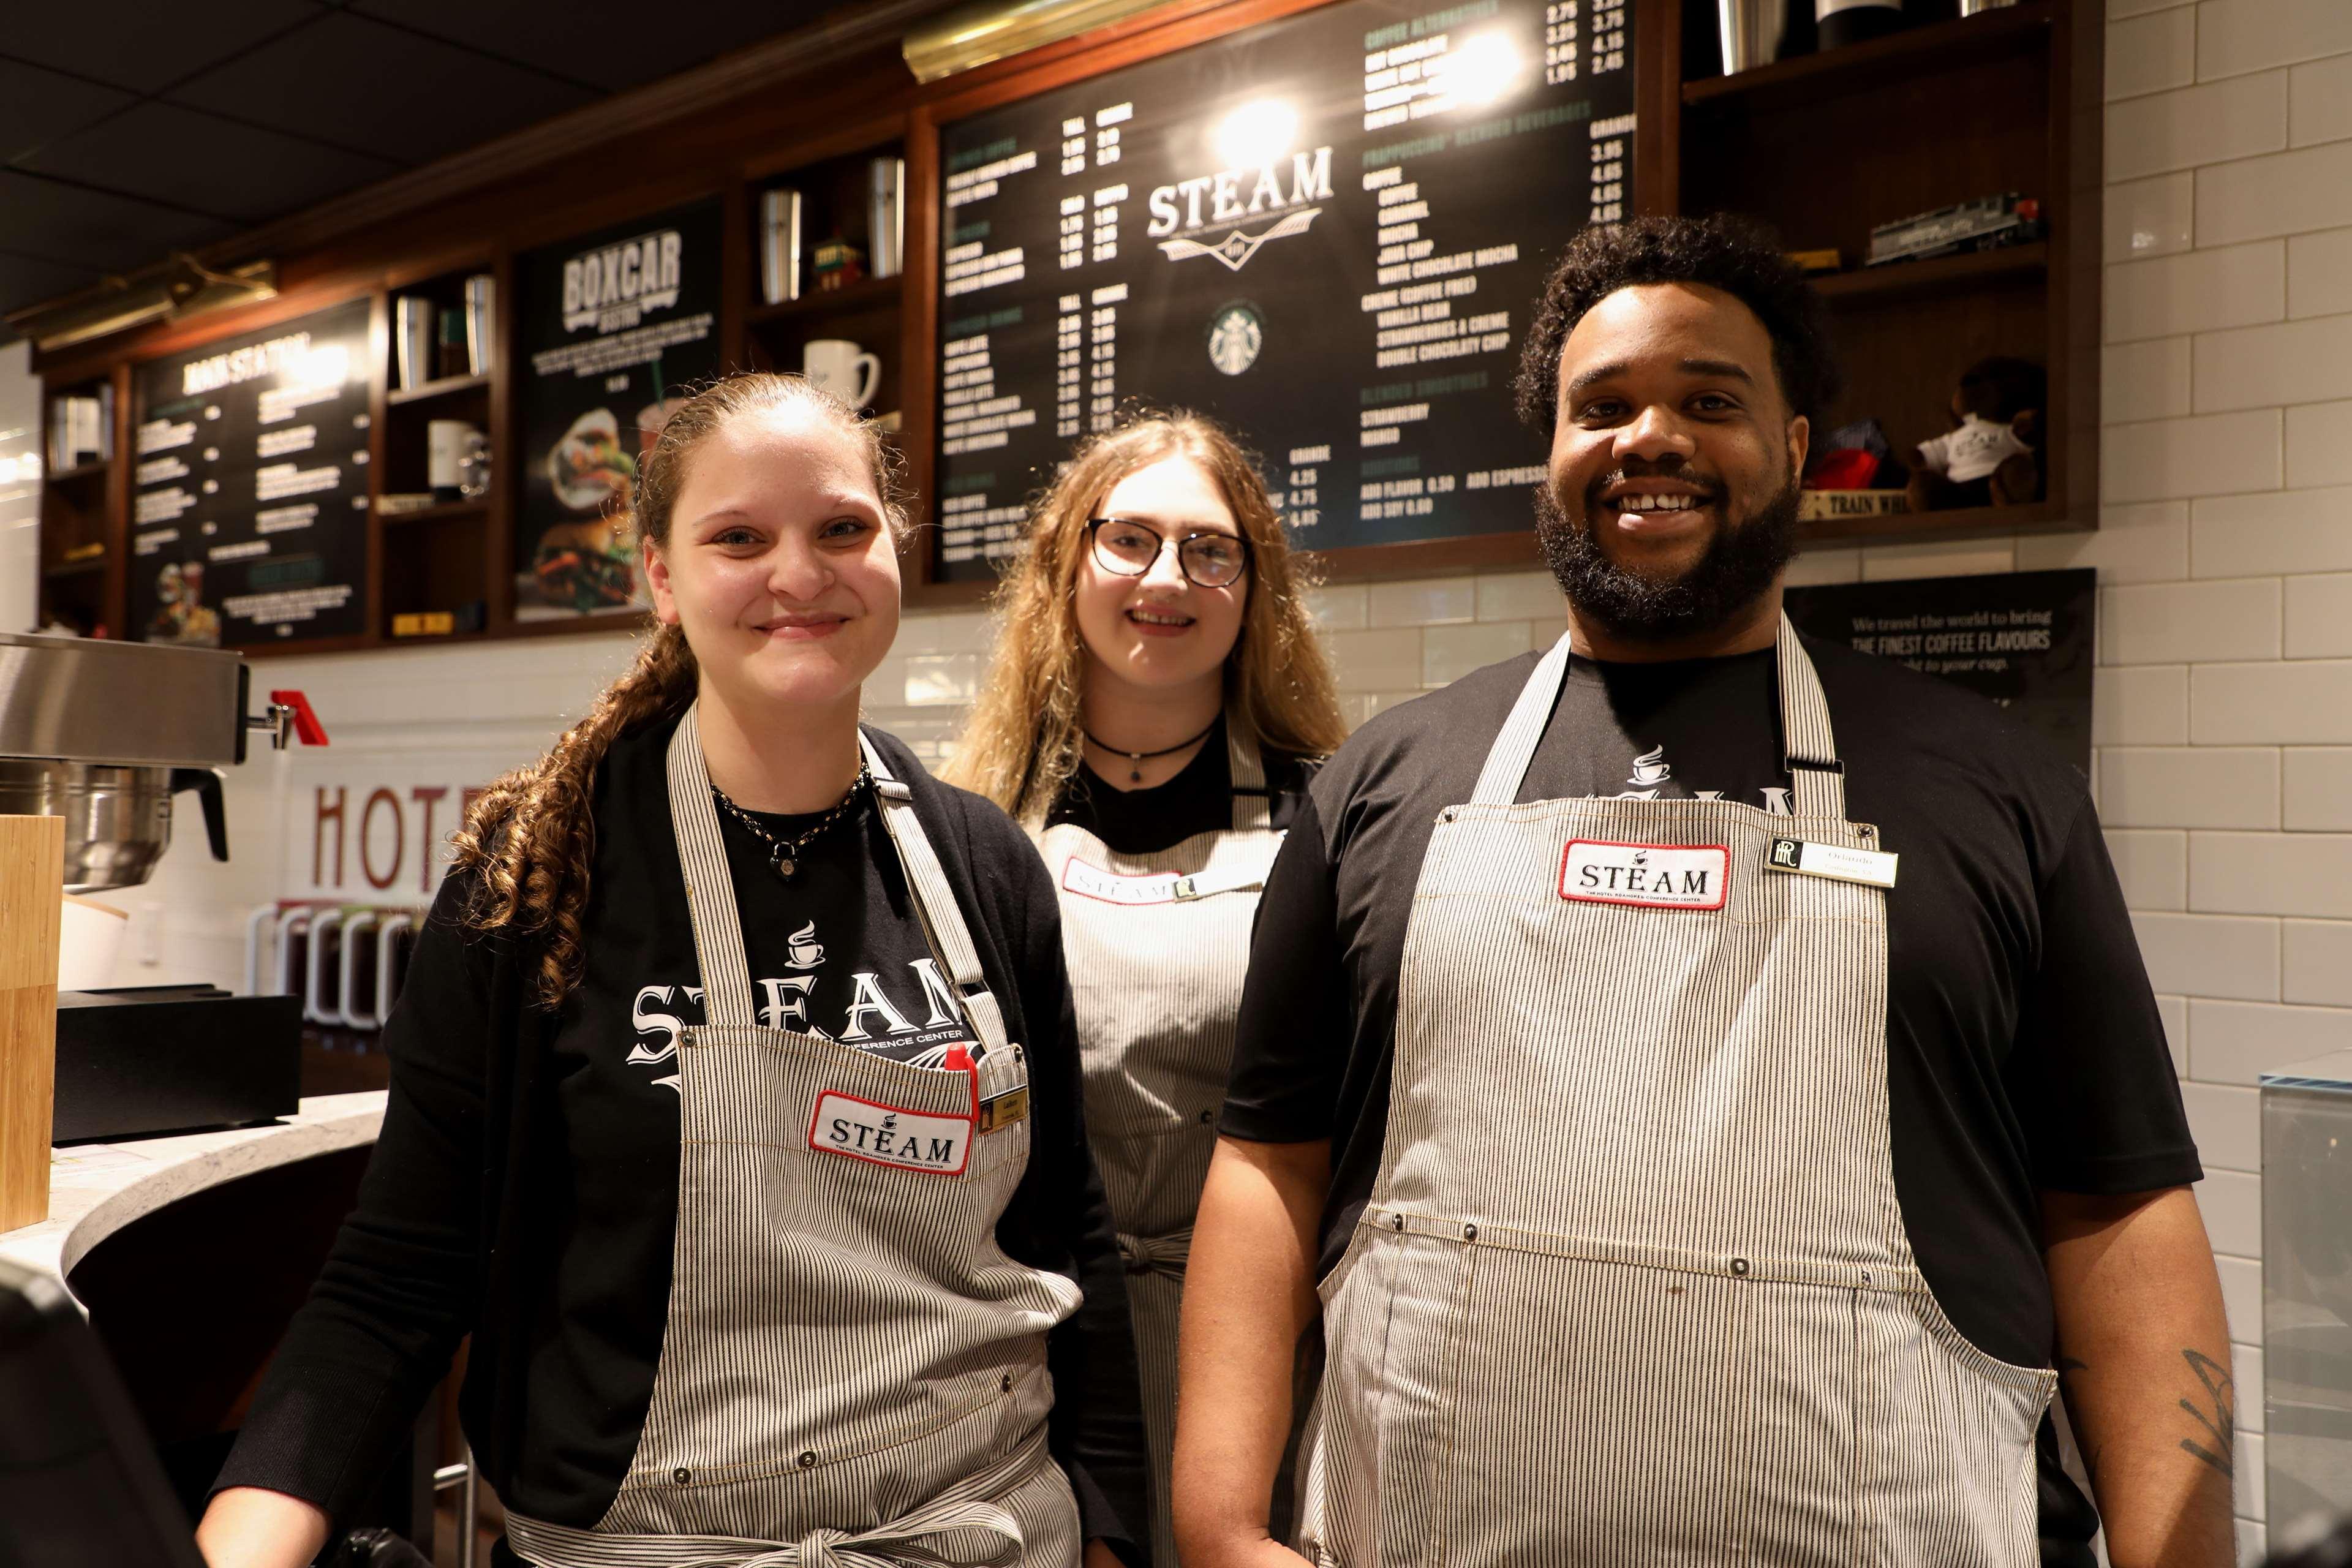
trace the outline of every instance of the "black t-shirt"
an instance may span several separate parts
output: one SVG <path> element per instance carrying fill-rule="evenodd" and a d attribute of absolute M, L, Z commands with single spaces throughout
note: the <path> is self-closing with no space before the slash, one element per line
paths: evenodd
<path fill-rule="evenodd" d="M 2053 1307 L 2041 1259 L 2040 1189 L 2120 1194 L 2188 1184 L 2201 1175 L 2153 997 L 2104 841 L 2080 775 L 1982 699 L 1897 665 L 1810 639 L 1845 770 L 1848 817 L 1874 825 L 1901 864 L 1888 909 L 1887 1069 L 1894 1182 L 1919 1267 L 1958 1328 L 1987 1352 L 2019 1364 L 2051 1364 Z M 1324 1218 L 1322 1268 L 1335 1264 L 1376 1177 L 1385 1132 L 1401 954 L 1422 863 L 1439 810 L 1469 798 L 1496 735 L 1539 657 L 1528 653 L 1377 716 L 1322 770 L 1272 872 L 1260 907 L 1223 1132 L 1266 1142 L 1333 1140 L 1333 1188 Z M 1790 782 L 1781 765 L 1774 654 L 1657 664 L 1575 661 L 1517 798 L 1713 795 L 1786 812 Z"/>
<path fill-rule="evenodd" d="M 1200 833 L 1229 830 L 1233 825 L 1234 789 L 1225 726 L 1222 719 L 1193 757 L 1172 777 L 1158 786 L 1121 791 L 1082 763 L 1048 815 L 1047 824 L 1075 823 L 1122 855 L 1146 855 L 1163 850 Z M 1305 788 L 1314 768 L 1310 760 L 1265 747 L 1261 751 L 1273 828 L 1288 829 L 1303 807 Z"/>

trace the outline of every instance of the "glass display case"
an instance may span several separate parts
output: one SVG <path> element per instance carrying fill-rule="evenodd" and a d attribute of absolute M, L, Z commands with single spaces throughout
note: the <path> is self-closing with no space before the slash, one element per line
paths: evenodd
<path fill-rule="evenodd" d="M 2263 1213 L 2263 1254 L 2267 1522 L 2273 1547 L 2307 1540 L 2352 1513 L 2352 1047 L 2325 1058 L 2263 1074 L 2261 1082 Z"/>

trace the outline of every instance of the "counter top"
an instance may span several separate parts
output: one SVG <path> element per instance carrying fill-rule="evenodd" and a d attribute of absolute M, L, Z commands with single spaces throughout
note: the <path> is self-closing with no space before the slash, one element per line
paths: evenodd
<path fill-rule="evenodd" d="M 304 1099 L 295 1115 L 265 1126 L 58 1148 L 52 1152 L 49 1216 L 47 1221 L 0 1235 L 0 1257 L 63 1279 L 102 1240 L 132 1222 L 190 1194 L 256 1173 L 373 1142 L 381 1125 L 387 1095 L 376 1091 Z"/>

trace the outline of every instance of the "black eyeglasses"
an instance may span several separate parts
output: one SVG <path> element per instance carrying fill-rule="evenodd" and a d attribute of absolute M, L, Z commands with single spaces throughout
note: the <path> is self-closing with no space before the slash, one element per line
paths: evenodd
<path fill-rule="evenodd" d="M 1104 570 L 1123 576 L 1141 576 L 1150 571 L 1171 541 L 1160 529 L 1139 521 L 1114 517 L 1100 517 L 1088 520 L 1093 557 Z M 1190 582 L 1206 588 L 1231 585 L 1245 573 L 1250 562 L 1250 545 L 1244 537 L 1219 531 L 1195 530 L 1174 540 L 1180 566 Z"/>

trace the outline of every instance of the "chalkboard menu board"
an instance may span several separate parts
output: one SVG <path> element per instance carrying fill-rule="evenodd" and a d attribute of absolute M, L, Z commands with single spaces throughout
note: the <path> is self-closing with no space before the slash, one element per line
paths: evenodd
<path fill-rule="evenodd" d="M 721 368 L 717 324 L 722 274 L 721 205 L 715 198 L 527 252 L 517 262 L 522 374 L 520 378 L 520 494 L 515 556 L 518 619 L 556 618 L 647 605 L 625 504 L 638 458 L 649 448 L 689 384 L 716 375 Z"/>
<path fill-rule="evenodd" d="M 130 581 L 130 634 L 151 642 L 216 646 L 361 635 L 366 630 L 371 303 L 362 298 L 259 331 L 139 366 Z"/>
<path fill-rule="evenodd" d="M 1195 407 L 1224 420 L 1261 453 L 1297 543 L 1318 549 L 1522 530 L 1545 454 L 1510 416 L 1508 386 L 1532 302 L 1557 248 L 1584 225 L 1623 216 L 1631 189 L 1634 83 L 1627 0 L 1483 0 L 1437 10 L 1391 0 L 1345 0 L 943 127 L 939 578 L 982 578 L 1019 546 L 1024 500 L 1082 435 L 1111 426 L 1126 399 Z"/>

